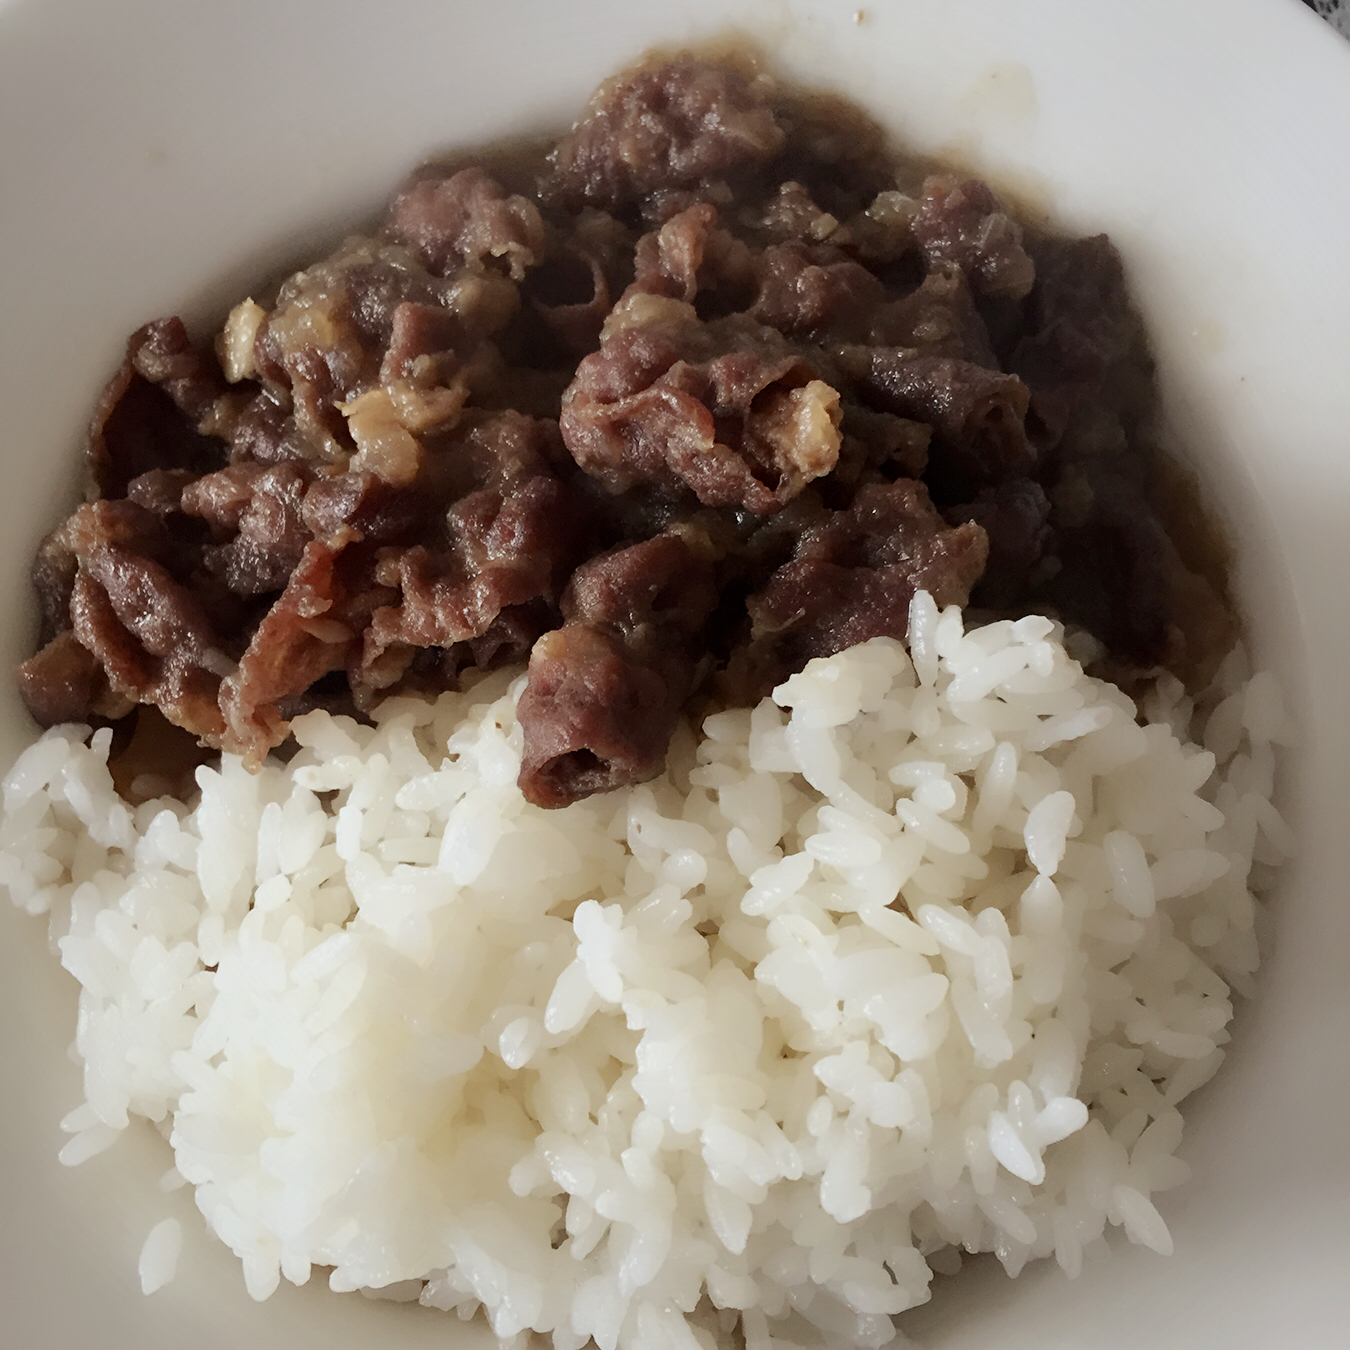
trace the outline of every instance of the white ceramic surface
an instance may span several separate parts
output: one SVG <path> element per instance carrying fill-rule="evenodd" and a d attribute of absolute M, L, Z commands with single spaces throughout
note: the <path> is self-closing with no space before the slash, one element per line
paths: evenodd
<path fill-rule="evenodd" d="M 0 595 L 5 663 L 22 656 L 33 629 L 24 575 L 32 548 L 76 490 L 78 434 L 128 330 L 164 312 L 206 322 L 250 285 L 372 211 L 401 174 L 432 150 L 562 122 L 597 80 L 645 47 L 738 27 L 755 36 L 793 73 L 849 91 L 922 149 L 950 152 L 1042 205 L 1073 230 L 1108 229 L 1124 252 L 1156 344 L 1171 422 L 1240 547 L 1240 583 L 1260 650 L 1294 692 L 1307 737 L 1282 787 L 1303 846 L 1275 904 L 1257 1002 L 1241 1012 L 1229 1063 L 1192 1104 L 1184 1154 L 1195 1178 L 1160 1201 L 1177 1243 L 1173 1259 L 1125 1248 L 1071 1282 L 1044 1262 L 1011 1283 L 993 1263 L 977 1263 L 902 1324 L 928 1350 L 1164 1347 L 1315 1350 L 1350 1345 L 1350 909 L 1346 895 L 1350 745 L 1342 673 L 1350 663 L 1344 542 L 1350 532 L 1350 48 L 1294 0 L 578 0 L 233 0 L 227 5 L 165 0 L 0 0 Z M 41 926 L 0 904 L 0 1344 L 18 1350 L 112 1350 L 481 1346 L 488 1338 L 444 1315 L 286 1286 L 265 1306 L 249 1302 L 234 1258 L 205 1234 L 187 1191 L 159 1193 L 168 1150 L 145 1128 L 74 1172 L 57 1165 L 58 1119 L 78 1102 L 78 1075 L 63 1053 L 73 1031 L 74 985 L 46 954 Z M 181 1217 L 188 1235 L 178 1281 L 149 1300 L 139 1294 L 135 1261 L 146 1231 L 166 1214 Z M 30 729 L 7 679 L 0 681 L 0 757 L 6 764 Z"/>

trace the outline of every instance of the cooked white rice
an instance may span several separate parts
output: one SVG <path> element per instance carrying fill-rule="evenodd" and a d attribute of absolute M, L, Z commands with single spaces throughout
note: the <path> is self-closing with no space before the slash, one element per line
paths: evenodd
<path fill-rule="evenodd" d="M 170 1218 L 161 1221 L 152 1228 L 142 1248 L 138 1263 L 138 1272 L 143 1293 L 147 1295 L 154 1293 L 173 1280 L 182 1248 L 182 1228 L 178 1220 Z"/>
<path fill-rule="evenodd" d="M 233 759 L 199 773 L 200 803 L 123 804 L 105 769 L 110 733 L 57 727 L 28 750 L 5 779 L 0 878 L 29 913 L 48 911 L 63 964 L 82 983 L 78 1037 L 87 1100 L 66 1118 L 68 1164 L 105 1150 L 136 1115 L 158 1122 L 211 1230 L 237 1253 L 255 1298 L 329 1267 L 329 1283 L 486 1317 L 504 1342 L 533 1328 L 561 1350 L 709 1346 L 740 1317 L 748 1349 L 892 1340 L 892 1315 L 927 1299 L 932 1270 L 952 1271 L 961 1252 L 994 1251 L 1010 1273 L 1051 1252 L 1071 1275 L 1110 1225 L 1163 1254 L 1172 1240 L 1151 1196 L 1184 1180 L 1177 1104 L 1218 1068 L 1233 1005 L 1257 965 L 1253 890 L 1290 843 L 1269 795 L 1285 718 L 1274 682 L 1231 657 L 1199 713 L 1167 677 L 1137 710 L 1117 689 L 1084 676 L 1050 621 L 1036 617 L 971 630 L 921 595 L 911 616 L 912 651 L 882 639 L 808 666 L 754 710 L 723 712 L 679 733 L 660 781 L 546 813 L 518 792 L 520 676 L 498 673 L 463 694 L 385 703 L 373 728 L 315 712 L 295 723 L 301 753 L 254 776 Z M 141 1256 L 146 1289 L 171 1276 L 180 1234 L 159 1226 Z"/>

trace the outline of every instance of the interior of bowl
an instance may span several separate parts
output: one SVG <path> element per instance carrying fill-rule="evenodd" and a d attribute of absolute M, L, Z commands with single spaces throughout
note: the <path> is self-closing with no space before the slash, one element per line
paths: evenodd
<path fill-rule="evenodd" d="M 1071 1283 L 1049 1262 L 1010 1282 L 993 1261 L 976 1261 L 901 1325 L 927 1347 L 1067 1345 L 1263 1347 L 1280 1341 L 1294 1306 L 1308 1343 L 1330 1344 L 1350 1305 L 1339 1270 L 1350 1175 L 1340 1151 L 1350 1089 L 1343 1053 L 1350 1017 L 1342 986 L 1350 923 L 1340 899 L 1348 847 L 1333 817 L 1349 745 L 1336 682 L 1350 656 L 1337 546 L 1350 518 L 1349 270 L 1341 265 L 1350 180 L 1327 172 L 1350 116 L 1350 51 L 1292 0 L 1114 0 L 1087 7 L 1074 0 L 685 0 L 658 8 L 601 0 L 560 7 L 543 0 L 237 3 L 220 13 L 144 0 L 109 8 L 72 0 L 12 0 L 0 6 L 0 289 L 0 405 L 7 409 L 0 549 L 6 660 L 25 656 L 33 625 L 25 571 L 34 546 L 77 492 L 79 432 L 129 330 L 162 313 L 205 325 L 248 289 L 372 213 L 403 173 L 434 151 L 564 125 L 596 82 L 642 50 L 740 30 L 794 77 L 853 95 L 914 148 L 960 160 L 1074 232 L 1108 231 L 1123 253 L 1158 356 L 1169 443 L 1194 469 L 1236 549 L 1236 584 L 1258 661 L 1278 671 L 1306 734 L 1283 768 L 1282 799 L 1302 846 L 1274 901 L 1256 1002 L 1240 1013 L 1229 1061 L 1193 1102 L 1183 1151 L 1194 1180 L 1163 1200 L 1177 1255 L 1124 1248 Z M 11 1090 L 0 1130 L 0 1252 L 12 1344 L 30 1347 L 165 1345 L 321 1347 L 490 1343 L 486 1331 L 430 1312 L 285 1285 L 267 1305 L 251 1304 L 232 1256 L 204 1233 L 188 1192 L 158 1190 L 170 1154 L 148 1127 L 72 1173 L 57 1165 L 58 1120 L 79 1101 L 78 1072 L 64 1054 L 74 1022 L 74 985 L 46 955 L 42 927 L 0 908 L 0 1058 Z M 146 1231 L 169 1212 L 183 1219 L 188 1243 L 177 1281 L 149 1300 L 139 1294 L 135 1260 Z M 34 731 L 9 682 L 0 682 L 0 757 L 7 763 Z"/>

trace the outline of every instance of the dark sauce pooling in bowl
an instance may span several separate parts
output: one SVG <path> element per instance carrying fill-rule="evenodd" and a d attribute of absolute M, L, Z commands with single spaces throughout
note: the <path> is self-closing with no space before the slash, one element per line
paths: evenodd
<path fill-rule="evenodd" d="M 19 668 L 20 690 L 40 723 L 119 717 L 147 704 L 202 743 L 258 761 L 286 739 L 290 717 L 317 705 L 361 714 L 389 693 L 452 688 L 466 669 L 529 660 L 522 788 L 547 807 L 656 775 L 680 709 L 693 697 L 752 702 L 809 660 L 879 635 L 903 637 L 916 589 L 992 616 L 1045 612 L 1089 630 L 1106 650 L 1100 669 L 1122 683 L 1161 666 L 1199 680 L 1235 635 L 1219 567 L 1186 562 L 1163 522 L 1160 462 L 1149 441 L 1154 396 L 1149 351 L 1108 238 L 1063 239 L 1018 222 L 984 183 L 896 155 L 877 126 L 842 100 L 786 90 L 745 59 L 688 56 L 652 57 L 602 85 L 575 128 L 549 149 L 422 169 L 395 197 L 377 228 L 233 311 L 214 347 L 196 347 L 176 318 L 139 329 L 95 413 L 87 453 L 94 494 L 42 544 L 32 573 L 44 616 L 40 650 Z"/>

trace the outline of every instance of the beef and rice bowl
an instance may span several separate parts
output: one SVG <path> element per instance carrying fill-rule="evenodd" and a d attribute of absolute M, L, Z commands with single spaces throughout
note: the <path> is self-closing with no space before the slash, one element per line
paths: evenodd
<path fill-rule="evenodd" d="M 653 55 L 602 85 L 573 129 L 553 144 L 423 167 L 398 191 L 375 228 L 240 302 L 205 343 L 171 317 L 136 331 L 90 425 L 88 498 L 43 541 L 33 568 L 43 630 L 18 684 L 44 734 L 6 779 L 0 862 L 16 904 L 51 914 L 64 962 L 81 981 L 86 1100 L 68 1119 L 72 1162 L 109 1146 L 134 1115 L 157 1122 L 213 1231 L 238 1253 L 255 1297 L 327 1267 L 329 1283 L 486 1315 L 503 1340 L 533 1328 L 562 1350 L 741 1337 L 754 1348 L 832 1338 L 875 1347 L 965 1252 L 994 1251 L 1010 1272 L 1051 1252 L 1071 1274 L 1110 1224 L 1162 1252 L 1172 1241 L 1150 1195 L 1180 1181 L 1178 1102 L 1218 1067 L 1232 1005 L 1256 966 L 1253 891 L 1289 844 L 1269 794 L 1285 721 L 1273 681 L 1246 668 L 1217 532 L 1156 444 L 1152 362 L 1115 248 L 1024 221 L 983 182 L 902 153 L 851 104 L 785 87 L 751 56 Z M 166 1278 L 178 1235 L 156 1229 L 141 1269 Z"/>

